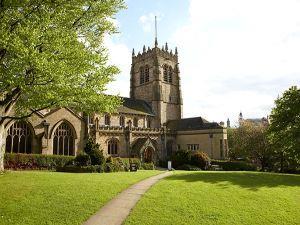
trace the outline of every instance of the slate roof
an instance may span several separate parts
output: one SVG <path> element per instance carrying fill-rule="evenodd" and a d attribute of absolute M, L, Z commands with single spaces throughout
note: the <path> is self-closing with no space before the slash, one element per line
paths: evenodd
<path fill-rule="evenodd" d="M 123 113 L 132 114 L 147 115 L 151 116 L 155 116 L 155 114 L 150 104 L 143 100 L 136 99 L 130 98 L 122 97 L 123 103 L 118 109 L 118 112 Z"/>
<path fill-rule="evenodd" d="M 224 128 L 217 123 L 215 122 L 210 122 L 201 117 L 195 117 L 193 118 L 186 118 L 178 120 L 172 120 L 167 122 L 167 127 L 172 130 L 181 131 L 197 130 L 216 129 L 220 129 Z"/>

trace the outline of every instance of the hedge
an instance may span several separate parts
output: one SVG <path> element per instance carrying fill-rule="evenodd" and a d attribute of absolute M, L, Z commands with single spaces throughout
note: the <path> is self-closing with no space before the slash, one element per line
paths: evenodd
<path fill-rule="evenodd" d="M 4 160 L 4 167 L 7 169 L 19 170 L 34 169 L 48 169 L 52 170 L 57 168 L 58 167 L 62 167 L 72 162 L 74 162 L 73 161 L 75 157 L 73 156 L 52 155 L 34 154 L 23 154 L 9 153 L 5 153 Z"/>
<path fill-rule="evenodd" d="M 154 170 L 155 168 L 155 166 L 153 162 L 149 163 L 143 163 L 141 166 L 142 169 L 147 170 Z"/>
<path fill-rule="evenodd" d="M 61 172 L 78 173 L 100 173 L 104 172 L 104 170 L 103 166 L 99 165 L 80 166 L 73 165 L 66 165 L 68 166 L 61 167 L 57 167 L 56 170 L 57 172 Z"/>
<path fill-rule="evenodd" d="M 87 173 L 94 172 L 109 172 L 130 171 L 130 163 L 135 163 L 138 169 L 155 169 L 154 165 L 153 163 L 147 164 L 142 164 L 139 158 L 113 158 L 109 157 L 102 165 L 93 165 L 95 166 L 88 165 L 82 166 L 75 162 L 75 157 L 73 156 L 52 155 L 34 154 L 26 154 L 6 153 L 4 159 L 5 169 L 22 170 L 43 170 L 41 169 L 55 170 L 59 172 Z"/>
<path fill-rule="evenodd" d="M 257 166 L 253 164 L 249 163 L 245 161 L 237 161 L 219 160 L 212 160 L 211 163 L 211 165 L 218 165 L 225 171 L 255 171 L 257 170 Z"/>

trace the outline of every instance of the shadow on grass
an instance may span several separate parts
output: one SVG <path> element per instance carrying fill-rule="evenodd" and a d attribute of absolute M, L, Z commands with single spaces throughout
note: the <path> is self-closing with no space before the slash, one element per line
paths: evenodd
<path fill-rule="evenodd" d="M 265 187 L 271 188 L 276 187 L 296 187 L 296 186 L 300 188 L 300 175 L 278 174 L 271 173 L 249 172 L 193 172 L 191 173 L 175 174 L 169 177 L 165 178 L 165 180 L 182 180 L 188 182 L 202 182 L 214 184 L 218 185 L 224 188 L 226 188 L 232 185 L 237 185 L 243 188 L 249 189 L 255 191 L 256 191 L 260 188 Z"/>

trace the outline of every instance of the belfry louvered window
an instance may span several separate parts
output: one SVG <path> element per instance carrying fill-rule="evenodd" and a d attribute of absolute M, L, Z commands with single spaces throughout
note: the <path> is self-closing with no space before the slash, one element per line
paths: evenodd
<path fill-rule="evenodd" d="M 53 142 L 53 154 L 56 155 L 74 155 L 74 135 L 70 126 L 68 123 L 64 122 L 62 123 L 61 123 L 55 131 L 54 133 Z"/>
<path fill-rule="evenodd" d="M 146 64 L 144 73 L 145 77 L 145 83 L 149 82 L 149 66 L 147 65 Z"/>
<path fill-rule="evenodd" d="M 9 128 L 7 132 L 6 143 L 6 152 L 11 153 L 32 153 L 32 133 L 27 123 L 23 121 L 17 121 Z"/>
<path fill-rule="evenodd" d="M 143 84 L 145 81 L 145 72 L 143 67 L 140 67 L 140 84 Z"/>
<path fill-rule="evenodd" d="M 171 66 L 169 67 L 168 76 L 168 82 L 171 83 L 172 83 L 173 70 Z"/>
<path fill-rule="evenodd" d="M 163 78 L 165 82 L 168 82 L 168 66 L 166 65 L 164 65 L 163 70 Z"/>

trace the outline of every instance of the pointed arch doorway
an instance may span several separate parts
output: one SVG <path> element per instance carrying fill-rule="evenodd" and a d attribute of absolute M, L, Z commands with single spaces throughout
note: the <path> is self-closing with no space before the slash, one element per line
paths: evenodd
<path fill-rule="evenodd" d="M 148 147 L 144 150 L 143 157 L 145 163 L 149 163 L 153 162 L 154 151 L 152 147 Z"/>

